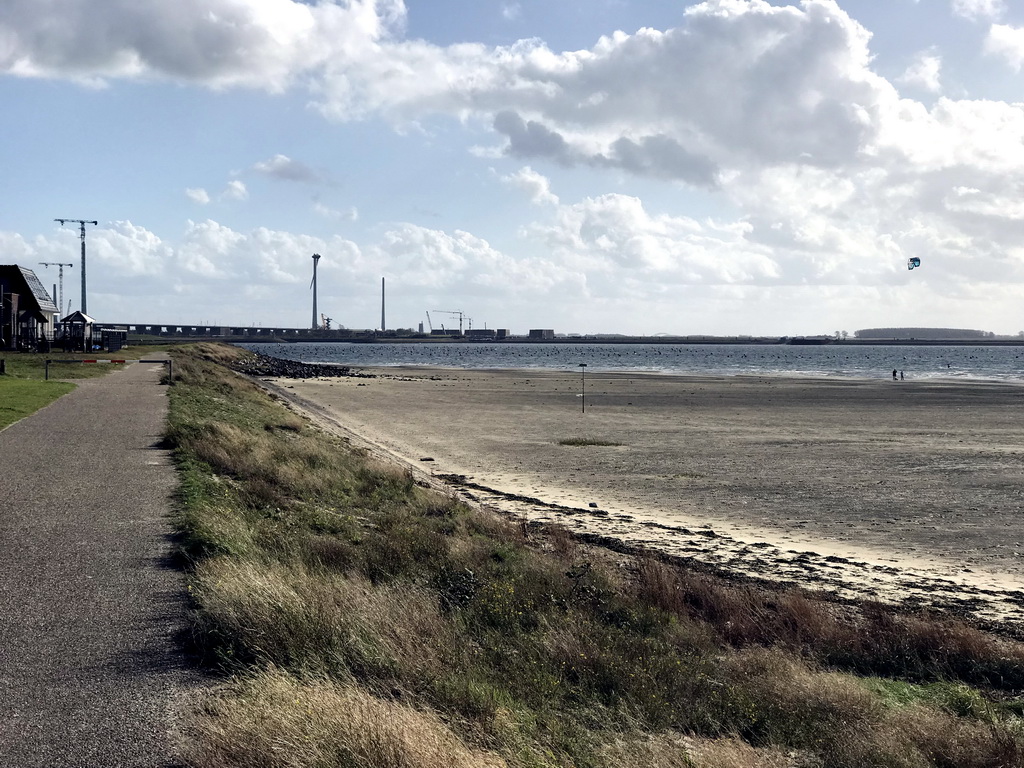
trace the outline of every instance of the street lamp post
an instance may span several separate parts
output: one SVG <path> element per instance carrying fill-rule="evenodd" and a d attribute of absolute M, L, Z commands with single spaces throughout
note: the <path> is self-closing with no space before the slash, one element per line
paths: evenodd
<path fill-rule="evenodd" d="M 587 365 L 586 363 L 581 363 L 577 366 L 580 367 L 581 373 L 581 413 L 585 413 L 585 373 Z"/>

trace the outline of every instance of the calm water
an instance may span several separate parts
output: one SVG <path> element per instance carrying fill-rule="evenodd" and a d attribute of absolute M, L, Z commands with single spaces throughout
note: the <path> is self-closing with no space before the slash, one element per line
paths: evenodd
<path fill-rule="evenodd" d="M 808 346 L 786 345 L 538 344 L 439 343 L 304 343 L 240 345 L 261 353 L 295 361 L 364 366 L 436 366 L 462 368 L 576 369 L 580 363 L 585 363 L 588 371 L 640 371 L 720 375 L 789 375 L 868 378 L 891 378 L 893 368 L 904 371 L 908 378 L 968 378 L 988 380 L 1024 381 L 1024 347 L 920 346 Z"/>

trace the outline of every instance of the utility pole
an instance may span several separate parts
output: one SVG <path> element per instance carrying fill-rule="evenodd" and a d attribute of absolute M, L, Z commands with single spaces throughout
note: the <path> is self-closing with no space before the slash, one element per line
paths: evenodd
<path fill-rule="evenodd" d="M 62 263 L 40 262 L 41 265 L 49 267 L 50 266 L 57 266 L 59 270 L 59 295 L 54 297 L 61 314 L 63 311 L 63 271 L 64 267 L 73 267 L 73 263 Z"/>
<path fill-rule="evenodd" d="M 86 224 L 98 225 L 97 221 L 58 218 L 54 220 L 62 224 L 62 227 L 66 223 L 78 223 L 80 227 L 81 253 L 81 312 L 87 315 L 86 262 Z"/>

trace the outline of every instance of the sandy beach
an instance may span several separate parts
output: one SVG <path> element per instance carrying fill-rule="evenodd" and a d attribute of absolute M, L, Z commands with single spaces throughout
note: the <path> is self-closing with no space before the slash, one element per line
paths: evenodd
<path fill-rule="evenodd" d="M 388 368 L 363 371 L 373 377 L 266 381 L 268 385 L 323 425 L 454 488 L 468 500 L 575 530 L 656 549 L 723 572 L 815 588 L 839 597 L 941 607 L 982 622 L 996 622 L 1012 629 L 1024 616 L 1024 386 L 972 381 L 919 381 L 705 377 L 625 373 L 586 373 L 585 390 L 580 371 L 498 371 Z"/>

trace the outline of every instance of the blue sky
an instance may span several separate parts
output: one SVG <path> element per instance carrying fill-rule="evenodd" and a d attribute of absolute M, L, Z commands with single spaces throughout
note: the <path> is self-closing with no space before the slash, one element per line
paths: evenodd
<path fill-rule="evenodd" d="M 319 306 L 338 326 L 371 329 L 380 323 L 380 278 L 387 278 L 389 327 L 416 327 L 432 309 L 461 309 L 476 327 L 585 333 L 798 335 L 897 325 L 977 328 L 1012 335 L 1024 330 L 1020 308 L 1024 268 L 1024 5 L 996 0 L 808 0 L 804 2 L 621 0 L 338 0 L 300 3 L 295 0 L 8 0 L 0 6 L 0 169 L 5 183 L 0 219 L 0 262 L 33 266 L 47 287 L 58 275 L 38 262 L 65 262 L 65 305 L 80 306 L 77 230 L 53 218 L 96 219 L 87 234 L 90 315 L 111 322 L 311 324 L 311 253 L 321 253 Z"/>

